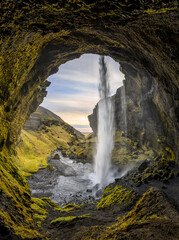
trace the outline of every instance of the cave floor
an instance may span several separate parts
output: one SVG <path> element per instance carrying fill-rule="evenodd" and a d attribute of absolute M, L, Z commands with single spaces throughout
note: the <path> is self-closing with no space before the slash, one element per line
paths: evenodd
<path fill-rule="evenodd" d="M 179 192 L 178 188 L 179 184 L 179 178 L 177 174 L 171 175 L 169 179 L 161 178 L 156 174 L 153 175 L 153 179 L 148 178 L 143 180 L 139 180 L 142 178 L 142 174 L 139 170 L 140 166 L 133 169 L 120 179 L 116 179 L 114 183 L 110 184 L 110 186 L 113 190 L 116 186 L 121 186 L 129 191 L 133 191 L 137 194 L 135 200 L 129 205 L 121 207 L 121 205 L 116 203 L 112 206 L 106 207 L 99 209 L 94 201 L 82 204 L 80 206 L 69 212 L 64 212 L 58 211 L 47 205 L 47 211 L 48 213 L 39 230 L 42 235 L 54 240 L 61 239 L 65 240 L 74 239 L 127 239 L 148 239 L 155 240 L 159 239 L 168 240 L 179 239 Z M 127 229 L 118 231 L 118 235 L 112 233 L 111 238 L 105 231 L 109 232 L 113 229 L 119 218 L 121 219 L 129 214 L 136 209 L 136 204 L 140 204 L 141 200 L 147 191 L 149 192 L 153 187 L 155 194 L 149 196 L 148 202 L 144 204 L 143 209 L 147 208 L 147 211 L 151 211 L 151 213 L 145 213 L 160 216 L 155 219 L 149 219 L 146 221 L 134 221 Z M 175 164 L 167 171 L 173 171 L 177 173 L 179 169 L 179 166 Z M 147 163 L 143 170 L 153 164 L 153 163 Z M 160 207 L 160 210 L 154 210 L 158 203 Z M 159 203 L 153 202 L 154 198 L 158 198 Z M 60 218 L 62 218 L 59 221 L 51 222 L 55 219 Z M 107 235 L 103 235 L 104 231 Z M 141 164 L 145 165 L 145 162 Z"/>

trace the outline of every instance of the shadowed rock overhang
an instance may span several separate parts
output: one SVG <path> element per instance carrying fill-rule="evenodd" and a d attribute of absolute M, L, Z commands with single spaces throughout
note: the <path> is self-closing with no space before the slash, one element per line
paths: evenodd
<path fill-rule="evenodd" d="M 1 83 L 1 129 L 0 144 L 1 150 L 5 144 L 9 148 L 13 147 L 22 126 L 29 116 L 38 106 L 42 101 L 46 93 L 45 87 L 49 85 L 46 80 L 49 75 L 56 72 L 60 64 L 77 57 L 84 53 L 96 53 L 110 56 L 120 63 L 123 71 L 126 76 L 135 75 L 143 70 L 150 74 L 156 81 L 159 85 L 159 93 L 162 92 L 158 98 L 158 104 L 172 130 L 176 132 L 178 107 L 177 108 L 178 80 L 177 50 L 178 40 L 177 36 L 178 24 L 178 4 L 174 1 L 155 1 L 146 1 L 67 1 L 2 1 L 1 6 L 1 70 L 0 75 Z"/>

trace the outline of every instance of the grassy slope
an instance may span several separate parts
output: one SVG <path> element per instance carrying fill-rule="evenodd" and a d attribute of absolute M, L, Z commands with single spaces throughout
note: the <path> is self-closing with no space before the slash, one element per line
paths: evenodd
<path fill-rule="evenodd" d="M 29 174 L 37 171 L 41 167 L 47 167 L 47 159 L 51 154 L 54 151 L 59 147 L 65 154 L 69 154 L 73 153 L 76 157 L 85 151 L 81 145 L 84 139 L 78 139 L 76 135 L 73 132 L 70 126 L 63 122 L 59 122 L 54 124 L 52 122 L 49 126 L 41 124 L 39 128 L 35 130 L 31 130 L 26 128 L 22 130 L 21 134 L 21 138 L 16 148 L 18 158 L 16 160 L 17 165 L 25 172 L 25 175 L 29 175 Z M 55 119 L 53 118 L 55 117 L 47 115 L 45 119 L 43 114 L 43 122 L 48 122 Z M 33 118 L 42 118 L 42 113 L 41 115 L 38 110 L 34 115 L 36 116 Z"/>
<path fill-rule="evenodd" d="M 60 126 L 52 126 L 47 128 L 50 130 L 48 132 L 42 131 L 40 131 L 22 130 L 21 136 L 21 140 L 17 147 L 17 154 L 19 158 L 17 163 L 23 171 L 28 172 L 34 172 L 38 170 L 39 169 L 39 165 L 42 165 L 47 166 L 47 162 L 46 160 L 50 155 L 52 152 L 58 148 L 64 148 L 68 149 L 68 145 L 67 142 L 70 142 L 73 136 L 69 134 Z"/>

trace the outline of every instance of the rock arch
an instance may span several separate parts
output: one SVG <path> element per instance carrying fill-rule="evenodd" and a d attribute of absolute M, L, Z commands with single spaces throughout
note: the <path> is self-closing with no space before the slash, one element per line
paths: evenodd
<path fill-rule="evenodd" d="M 135 102 L 135 95 L 132 89 L 142 92 L 146 98 L 148 110 L 143 106 L 143 116 L 147 118 L 146 111 L 161 117 L 155 123 L 161 122 L 162 135 L 164 139 L 164 147 L 170 143 L 172 150 L 177 154 L 178 106 L 178 51 L 177 47 L 178 43 L 177 33 L 178 29 L 178 1 L 151 1 L 132 0 L 110 1 L 105 0 L 95 1 L 65 1 L 47 0 L 43 2 L 29 0 L 19 1 L 5 1 L 1 2 L 0 57 L 0 138 L 1 164 L 6 180 L 9 173 L 20 185 L 25 186 L 24 180 L 18 174 L 15 166 L 9 158 L 9 153 L 12 154 L 21 129 L 28 117 L 38 106 L 46 95 L 47 77 L 57 71 L 59 65 L 77 57 L 84 53 L 96 53 L 110 56 L 120 63 L 128 81 L 131 85 L 128 89 L 134 106 L 140 99 Z M 149 134 L 150 125 L 144 126 L 145 134 Z M 153 147 L 157 141 L 157 137 L 153 141 Z M 23 189 L 19 194 L 24 195 Z M 11 202 L 6 201 L 8 207 Z M 16 215 L 20 214 L 16 208 Z M 26 219 L 25 212 L 22 218 Z M 153 134 L 149 140 L 152 142 Z M 10 188 L 14 185 L 8 183 Z"/>

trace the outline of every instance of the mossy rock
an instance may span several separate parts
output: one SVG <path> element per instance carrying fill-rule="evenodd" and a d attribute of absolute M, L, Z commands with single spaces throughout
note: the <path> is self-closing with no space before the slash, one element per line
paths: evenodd
<path fill-rule="evenodd" d="M 102 209 L 109 208 L 111 209 L 116 206 L 121 209 L 126 208 L 134 204 L 136 201 L 138 197 L 137 193 L 132 190 L 128 190 L 124 188 L 121 186 L 116 185 L 113 189 L 109 186 L 105 189 L 103 194 L 98 204 L 97 205 L 97 209 Z"/>
<path fill-rule="evenodd" d="M 53 158 L 54 159 L 59 160 L 60 158 L 59 154 L 56 153 Z"/>
<path fill-rule="evenodd" d="M 47 166 L 50 171 L 54 171 L 54 167 L 50 164 L 47 165 Z"/>
<path fill-rule="evenodd" d="M 71 221 L 85 218 L 89 218 L 90 216 L 90 214 L 84 214 L 86 215 L 74 216 L 60 217 L 56 219 L 52 220 L 50 224 L 55 224 L 60 223 L 67 222 Z"/>
<path fill-rule="evenodd" d="M 122 217 L 118 217 L 115 222 L 109 226 L 94 226 L 78 234 L 74 239 L 91 240 L 100 239 L 98 240 L 121 239 L 143 239 L 143 235 L 147 239 L 151 239 L 147 237 L 152 235 L 152 239 L 170 239 L 171 235 L 176 237 L 172 238 L 176 240 L 179 233 L 178 228 L 178 224 L 179 216 L 177 211 L 166 196 L 159 188 L 152 187 L 142 195 L 136 202 L 131 210 L 126 214 Z M 164 222 L 165 226 L 169 226 L 170 231 L 165 227 L 162 229 L 161 227 Z M 164 238 L 160 236 L 165 236 Z"/>

